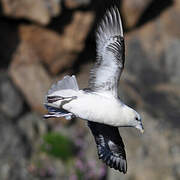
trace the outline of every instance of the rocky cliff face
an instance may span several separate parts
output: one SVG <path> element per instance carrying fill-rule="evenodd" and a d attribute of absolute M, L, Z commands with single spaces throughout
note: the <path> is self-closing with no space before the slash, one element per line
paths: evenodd
<path fill-rule="evenodd" d="M 26 0 L 10 1 L 1 0 L 0 37 L 1 41 L 0 50 L 0 135 L 1 142 L 0 153 L 0 179 L 36 179 L 96 179 L 153 180 L 171 180 L 180 179 L 180 108 L 180 59 L 180 4 L 178 0 L 145 0 L 127 0 L 115 1 L 69 0 L 61 1 L 37 0 L 30 3 Z M 44 121 L 41 116 L 45 111 L 43 104 L 44 95 L 50 87 L 51 83 L 61 78 L 66 74 L 75 74 L 77 78 L 81 88 L 86 88 L 88 80 L 89 71 L 95 59 L 95 39 L 94 32 L 96 25 L 104 12 L 104 8 L 110 7 L 114 3 L 119 4 L 124 25 L 126 48 L 126 57 L 125 68 L 120 83 L 119 94 L 123 101 L 136 109 L 141 114 L 145 128 L 145 134 L 141 135 L 135 130 L 128 128 L 119 128 L 125 143 L 128 162 L 128 175 L 123 175 L 111 169 L 105 167 L 97 158 L 95 143 L 85 121 L 79 120 L 68 122 L 63 119 Z"/>

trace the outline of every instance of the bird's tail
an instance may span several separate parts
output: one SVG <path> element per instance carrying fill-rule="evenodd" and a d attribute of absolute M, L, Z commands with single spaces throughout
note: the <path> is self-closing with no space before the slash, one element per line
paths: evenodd
<path fill-rule="evenodd" d="M 62 117 L 66 117 L 64 118 L 69 119 L 73 118 L 73 114 L 63 109 L 62 106 L 63 105 L 66 103 L 70 102 L 72 100 L 77 98 L 76 96 L 76 92 L 80 91 L 79 90 L 77 82 L 75 76 L 66 76 L 61 80 L 57 82 L 58 83 L 52 85 L 45 98 L 45 102 L 44 104 L 48 111 L 48 114 L 44 115 L 44 118 L 49 118 Z"/>
<path fill-rule="evenodd" d="M 80 90 L 79 89 L 76 78 L 73 74 L 72 76 L 66 76 L 61 80 L 54 84 L 52 86 L 48 92 L 47 95 L 50 95 L 59 91 L 64 90 L 71 89 L 76 91 Z"/>

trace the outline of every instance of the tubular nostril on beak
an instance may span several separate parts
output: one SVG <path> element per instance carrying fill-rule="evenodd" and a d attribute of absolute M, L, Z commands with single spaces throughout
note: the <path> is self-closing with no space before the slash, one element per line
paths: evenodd
<path fill-rule="evenodd" d="M 144 128 L 142 122 L 141 123 L 141 130 L 140 128 L 141 133 L 144 133 Z"/>
<path fill-rule="evenodd" d="M 138 130 L 140 130 L 141 133 L 144 133 L 144 128 L 142 124 L 142 122 L 140 123 L 139 124 L 135 126 Z"/>
<path fill-rule="evenodd" d="M 144 133 L 144 129 L 143 126 L 141 130 L 140 128 L 140 132 L 143 134 Z"/>

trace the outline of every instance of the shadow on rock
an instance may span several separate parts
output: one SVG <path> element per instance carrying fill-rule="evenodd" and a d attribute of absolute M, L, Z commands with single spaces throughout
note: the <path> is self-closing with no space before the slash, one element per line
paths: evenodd
<path fill-rule="evenodd" d="M 169 7 L 173 5 L 173 0 L 165 0 L 167 1 L 161 0 L 153 0 L 149 5 L 144 11 L 139 19 L 137 25 L 136 23 L 136 27 L 139 27 L 152 20 L 157 17 L 165 10 Z"/>

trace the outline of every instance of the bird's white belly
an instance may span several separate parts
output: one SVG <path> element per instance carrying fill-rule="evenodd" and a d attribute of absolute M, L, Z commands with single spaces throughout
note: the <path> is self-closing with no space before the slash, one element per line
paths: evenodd
<path fill-rule="evenodd" d="M 63 104 L 63 108 L 71 112 L 76 115 L 76 116 L 86 120 L 88 120 L 96 122 L 108 124 L 113 126 L 117 126 L 119 125 L 118 122 L 120 118 L 119 115 L 119 111 L 120 103 L 114 98 L 109 98 L 97 95 L 91 94 L 92 95 L 86 94 L 84 94 L 75 99 L 68 103 L 64 105 Z"/>

